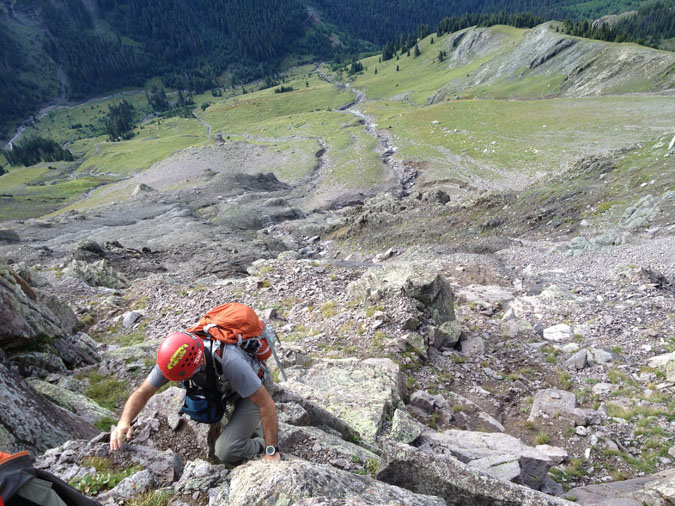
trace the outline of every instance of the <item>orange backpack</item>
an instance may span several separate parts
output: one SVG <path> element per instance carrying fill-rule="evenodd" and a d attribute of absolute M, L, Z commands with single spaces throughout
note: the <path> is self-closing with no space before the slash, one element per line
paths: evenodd
<path fill-rule="evenodd" d="M 228 303 L 212 309 L 205 314 L 196 325 L 185 330 L 189 333 L 193 333 L 199 336 L 229 344 L 237 344 L 249 353 L 264 361 L 271 355 L 272 351 L 269 345 L 264 323 L 260 321 L 253 309 L 241 303 Z"/>

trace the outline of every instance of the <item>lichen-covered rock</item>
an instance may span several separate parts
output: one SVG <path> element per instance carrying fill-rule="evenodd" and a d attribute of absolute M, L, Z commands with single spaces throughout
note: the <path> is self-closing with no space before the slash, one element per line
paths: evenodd
<path fill-rule="evenodd" d="M 416 300 L 429 311 L 436 322 L 441 323 L 455 319 L 454 306 L 454 295 L 448 282 L 437 272 L 425 265 L 413 263 L 400 263 L 385 267 L 370 268 L 359 280 L 348 284 L 348 292 L 355 297 L 369 298 L 376 300 L 383 297 L 404 295 Z"/>
<path fill-rule="evenodd" d="M 93 424 L 104 419 L 113 419 L 116 415 L 111 411 L 102 407 L 94 401 L 83 395 L 72 392 L 62 387 L 37 379 L 28 379 L 29 383 L 40 393 L 53 403 L 79 416 L 83 419 Z"/>
<path fill-rule="evenodd" d="M 444 506 L 445 502 L 441 498 L 422 495 L 363 476 L 357 475 L 325 465 L 299 460 L 276 462 L 255 461 L 234 469 L 231 474 L 229 506 L 248 506 L 254 504 L 294 504 L 298 501 L 314 498 L 339 498 L 348 501 L 359 501 L 351 504 L 375 505 L 380 504 L 404 504 L 408 506 Z"/>
<path fill-rule="evenodd" d="M 230 471 L 222 464 L 217 465 L 213 465 L 201 459 L 198 459 L 187 463 L 180 478 L 173 486 L 174 490 L 178 493 L 186 495 L 191 495 L 196 492 L 203 493 L 207 493 L 212 488 L 216 487 L 224 481 L 225 481 Z"/>
<path fill-rule="evenodd" d="M 397 409 L 394 413 L 391 430 L 388 438 L 397 442 L 408 444 L 412 442 L 418 438 L 425 428 L 426 427 L 416 420 L 406 411 L 402 409 Z"/>
<path fill-rule="evenodd" d="M 442 497 L 447 505 L 508 506 L 561 506 L 574 504 L 564 500 L 548 496 L 540 492 L 510 482 L 502 481 L 476 468 L 472 468 L 451 456 L 432 453 L 398 443 L 389 442 L 383 447 L 384 457 L 377 474 L 377 479 L 422 494 L 428 494 Z"/>
<path fill-rule="evenodd" d="M 83 438 L 91 438 L 100 431 L 82 418 L 52 404 L 30 386 L 9 364 L 4 354 L 0 351 L 0 417 L 0 448 L 7 452 L 14 452 L 28 450 L 35 454 L 41 453 L 47 449 L 58 445 L 70 439 Z"/>
<path fill-rule="evenodd" d="M 50 373 L 62 373 L 66 371 L 66 367 L 62 359 L 55 354 L 44 352 L 37 352 L 35 351 L 16 354 L 12 356 L 12 361 L 18 366 L 21 373 L 24 377 L 35 376 L 43 378 Z"/>
<path fill-rule="evenodd" d="M 64 332 L 68 334 L 72 332 L 74 328 L 78 325 L 78 320 L 70 306 L 64 301 L 55 295 L 47 293 L 41 290 L 37 290 L 36 292 L 39 303 L 48 308 L 56 318 Z"/>
<path fill-rule="evenodd" d="M 671 382 L 675 382 L 675 351 L 670 353 L 664 354 L 652 357 L 648 362 L 648 365 L 653 368 L 659 369 L 665 373 L 667 378 L 667 381 Z"/>
<path fill-rule="evenodd" d="M 28 342 L 38 342 L 65 335 L 58 320 L 50 310 L 38 303 L 36 294 L 23 279 L 5 264 L 0 264 L 0 322 L 0 348 L 8 352 L 23 350 Z"/>
<path fill-rule="evenodd" d="M 670 506 L 675 503 L 675 468 L 662 472 L 634 479 L 622 481 L 575 488 L 569 491 L 567 495 L 574 497 L 577 504 L 592 506 L 642 506 L 646 504 L 653 506 Z"/>
<path fill-rule="evenodd" d="M 305 426 L 311 424 L 311 420 L 308 412 L 303 407 L 296 403 L 277 403 L 278 421 L 292 425 Z"/>
<path fill-rule="evenodd" d="M 345 359 L 341 360 L 324 360 L 307 369 L 294 367 L 287 370 L 288 379 L 285 386 L 300 395 L 318 404 L 334 415 L 343 420 L 357 431 L 366 444 L 374 444 L 385 419 L 393 414 L 394 408 L 400 403 L 403 385 L 399 366 L 389 359 L 369 359 L 361 361 L 356 359 Z"/>
<path fill-rule="evenodd" d="M 79 260 L 74 260 L 63 269 L 63 274 L 67 276 L 71 276 L 85 281 L 89 286 L 96 287 L 104 287 L 118 289 L 126 288 L 129 284 L 128 279 L 122 274 L 116 271 L 105 262 L 107 261 L 103 260 L 91 263 Z"/>
<path fill-rule="evenodd" d="M 328 433 L 314 427 L 303 427 L 288 425 L 280 422 L 279 427 L 279 446 L 285 450 L 287 449 L 294 453 L 293 448 L 300 443 L 305 447 L 312 447 L 316 453 L 320 452 L 330 455 L 331 460 L 341 459 L 346 462 L 360 468 L 368 462 L 374 462 L 379 463 L 379 457 L 374 453 L 353 443 L 344 440 L 337 436 Z"/>

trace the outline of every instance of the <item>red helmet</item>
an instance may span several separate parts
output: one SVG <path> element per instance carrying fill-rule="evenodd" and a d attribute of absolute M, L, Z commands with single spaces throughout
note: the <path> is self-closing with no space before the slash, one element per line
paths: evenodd
<path fill-rule="evenodd" d="M 203 341 L 199 338 L 190 334 L 182 332 L 176 332 L 168 335 L 160 346 L 157 353 L 157 362 L 163 375 L 171 381 L 179 381 L 189 379 L 201 365 L 204 352 L 204 346 Z"/>

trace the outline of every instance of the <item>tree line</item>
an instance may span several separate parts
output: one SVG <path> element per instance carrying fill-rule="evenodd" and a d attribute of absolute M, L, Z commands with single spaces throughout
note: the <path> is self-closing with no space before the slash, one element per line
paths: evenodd
<path fill-rule="evenodd" d="M 575 23 L 570 19 L 564 20 L 564 31 L 571 35 L 613 42 L 633 42 L 643 45 L 654 47 L 659 47 L 663 40 L 675 37 L 675 6 L 662 1 L 659 1 L 642 6 L 635 15 L 624 17 L 611 26 L 607 23 L 597 24 L 591 24 L 587 19 Z"/>
<path fill-rule="evenodd" d="M 30 136 L 13 145 L 10 149 L 4 149 L 3 153 L 5 157 L 10 165 L 20 165 L 29 166 L 41 162 L 51 162 L 64 160 L 73 162 L 74 158 L 70 151 L 61 147 L 58 143 L 50 139 L 38 136 Z"/>

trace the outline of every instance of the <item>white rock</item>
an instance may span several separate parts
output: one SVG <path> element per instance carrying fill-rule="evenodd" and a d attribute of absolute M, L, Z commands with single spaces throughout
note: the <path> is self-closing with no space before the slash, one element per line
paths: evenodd
<path fill-rule="evenodd" d="M 563 448 L 554 446 L 546 445 L 537 445 L 536 449 L 540 451 L 549 457 L 555 464 L 559 464 L 563 462 L 568 459 L 568 452 Z"/>
<path fill-rule="evenodd" d="M 572 336 L 572 330 L 570 326 L 566 324 L 560 324 L 544 329 L 543 334 L 544 339 L 557 342 L 570 340 Z"/>
<path fill-rule="evenodd" d="M 613 391 L 614 387 L 612 384 L 608 383 L 598 383 L 594 385 L 593 384 L 592 391 L 593 393 L 599 395 L 607 395 Z"/>
<path fill-rule="evenodd" d="M 562 351 L 566 353 L 574 353 L 578 351 L 579 351 L 580 347 L 577 343 L 570 343 L 563 346 Z"/>
<path fill-rule="evenodd" d="M 586 427 L 584 426 L 577 426 L 575 430 L 576 434 L 580 436 L 586 436 L 588 433 L 588 431 Z"/>

